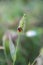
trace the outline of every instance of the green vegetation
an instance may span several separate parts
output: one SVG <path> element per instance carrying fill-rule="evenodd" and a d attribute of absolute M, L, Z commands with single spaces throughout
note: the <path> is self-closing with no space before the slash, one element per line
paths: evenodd
<path fill-rule="evenodd" d="M 42 53 L 42 56 L 43 56 L 43 0 L 0 0 L 0 65 L 29 65 L 35 62 L 34 61 L 37 58 L 37 55 L 39 57 L 39 56 Z M 5 48 L 7 49 L 4 51 L 4 49 L 3 49 L 3 42 L 2 39 L 4 35 L 6 35 L 8 41 L 6 41 L 6 45 L 5 45 L 6 47 Z M 24 14 L 26 14 L 26 18 L 25 18 L 25 30 L 23 29 L 24 23 L 23 22 L 24 22 L 24 20 L 22 20 L 22 17 L 24 16 Z M 9 37 L 9 34 L 11 37 L 10 42 L 8 37 Z M 22 30 L 22 31 L 20 31 L 20 32 L 16 30 Z M 7 60 L 6 60 L 6 56 L 5 55 L 7 55 Z M 20 21 L 23 21 L 21 24 Z M 42 52 L 40 50 L 42 48 Z M 23 25 L 21 25 L 23 23 Z M 15 50 L 17 48 L 17 50 Z M 20 23 L 20 26 L 19 23 Z M 22 32 L 20 33 L 20 32 Z M 12 43 L 14 43 L 12 44 Z M 8 45 L 8 44 L 10 44 Z M 9 52 L 7 53 L 7 52 Z M 13 64 L 13 63 L 15 63 Z M 18 29 L 19 28 L 19 29 Z M 24 32 L 23 32 L 24 31 Z M 18 33 L 19 32 L 19 33 Z M 19 38 L 20 37 L 20 38 Z M 8 48 L 7 47 L 8 47 Z M 35 65 L 35 64 L 34 65 Z"/>

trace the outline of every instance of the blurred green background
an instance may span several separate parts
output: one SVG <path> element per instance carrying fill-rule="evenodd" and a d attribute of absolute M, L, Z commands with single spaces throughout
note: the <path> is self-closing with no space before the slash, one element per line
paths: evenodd
<path fill-rule="evenodd" d="M 8 28 L 10 30 L 14 30 L 14 32 L 17 31 L 17 28 L 20 20 L 24 14 L 27 14 L 26 19 L 26 26 L 25 33 L 28 35 L 22 35 L 20 40 L 21 46 L 21 50 L 23 51 L 19 52 L 18 51 L 17 57 L 17 61 L 16 59 L 15 65 L 28 65 L 29 61 L 32 63 L 34 59 L 38 56 L 40 48 L 43 47 L 43 0 L 0 0 L 0 48 L 2 45 L 2 38 L 6 30 L 7 32 Z M 3 49 L 0 49 L 0 65 L 7 65 L 5 58 L 4 51 Z M 29 33 L 31 36 L 30 36 L 26 33 L 30 31 L 34 31 L 33 34 L 33 36 L 30 34 L 33 32 Z M 35 31 L 36 35 L 34 35 L 34 33 Z"/>

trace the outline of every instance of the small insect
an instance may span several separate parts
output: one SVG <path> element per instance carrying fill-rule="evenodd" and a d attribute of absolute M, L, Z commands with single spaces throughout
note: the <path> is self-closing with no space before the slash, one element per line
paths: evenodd
<path fill-rule="evenodd" d="M 18 27 L 18 32 L 22 32 L 24 30 L 20 27 Z"/>

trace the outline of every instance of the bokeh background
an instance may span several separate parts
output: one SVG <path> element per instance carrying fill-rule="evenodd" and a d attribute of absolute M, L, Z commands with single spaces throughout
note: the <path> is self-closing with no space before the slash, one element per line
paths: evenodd
<path fill-rule="evenodd" d="M 28 65 L 29 61 L 32 63 L 37 56 L 39 55 L 39 51 L 43 46 L 43 0 L 0 0 L 0 65 L 7 65 L 5 58 L 4 51 L 5 50 L 1 49 L 2 45 L 2 38 L 4 34 L 7 30 L 13 30 L 14 32 L 17 31 L 18 23 L 19 25 L 20 20 L 23 16 L 24 14 L 28 15 L 26 17 L 26 24 L 25 35 L 22 35 L 20 40 L 21 46 L 21 50 L 23 51 L 19 52 L 19 53 L 17 57 L 17 59 L 15 65 Z"/>

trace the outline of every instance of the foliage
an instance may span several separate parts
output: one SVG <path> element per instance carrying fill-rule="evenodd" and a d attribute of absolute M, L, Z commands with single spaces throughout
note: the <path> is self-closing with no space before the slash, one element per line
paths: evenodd
<path fill-rule="evenodd" d="M 33 63 L 35 58 L 40 54 L 39 52 L 40 50 L 43 46 L 43 1 L 41 0 L 12 0 L 6 1 L 8 0 L 4 1 L 5 0 L 1 1 L 0 2 L 0 45 L 2 45 L 2 38 L 5 32 L 9 30 L 13 30 L 15 33 L 15 30 L 17 34 L 14 35 L 16 35 L 15 37 L 12 32 L 11 39 L 12 43 L 15 43 L 13 44 L 14 48 L 13 46 L 14 49 L 10 49 L 10 53 L 9 51 L 7 55 L 9 55 L 8 59 L 9 57 L 11 59 L 8 63 L 10 63 L 9 65 L 14 61 L 12 59 L 12 50 L 14 53 L 15 56 L 13 58 L 16 57 L 15 64 L 16 65 L 28 65 L 29 63 L 29 65 Z M 15 55 L 15 52 L 13 50 L 15 49 L 17 44 L 16 41 L 17 43 L 18 35 L 17 37 L 18 33 L 17 31 L 19 24 L 19 22 L 22 17 L 25 12 L 26 14 L 26 21 L 25 19 L 26 23 L 25 22 L 26 25 L 24 34 L 23 32 L 21 33 L 19 42 L 19 44 L 20 42 L 18 51 Z M 0 50 L 0 65 L 7 65 L 7 64 L 3 50 Z M 37 35 L 33 36 L 30 37 L 26 35 L 28 31 L 29 33 L 31 31 L 35 31 L 37 33 L 35 34 Z M 6 42 L 9 43 L 9 42 L 10 41 Z M 22 27 L 21 24 L 20 26 Z M 11 45 L 12 47 L 12 44 Z M 11 60 L 11 63 L 10 62 Z"/>

